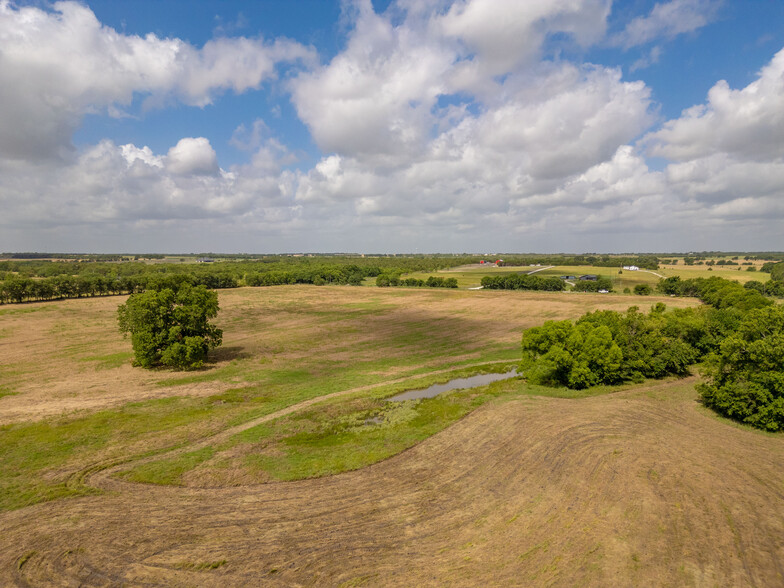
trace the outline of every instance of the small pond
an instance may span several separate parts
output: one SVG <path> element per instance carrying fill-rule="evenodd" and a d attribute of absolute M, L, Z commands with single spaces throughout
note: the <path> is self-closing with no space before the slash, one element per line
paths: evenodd
<path fill-rule="evenodd" d="M 458 378 L 445 383 L 433 385 L 425 389 L 411 390 L 386 399 L 388 401 L 396 402 L 414 399 L 431 398 L 436 396 L 441 393 L 452 390 L 473 388 L 485 385 L 493 382 L 512 378 L 518 375 L 516 369 L 503 373 L 496 373 L 484 374 L 463 378 Z"/>

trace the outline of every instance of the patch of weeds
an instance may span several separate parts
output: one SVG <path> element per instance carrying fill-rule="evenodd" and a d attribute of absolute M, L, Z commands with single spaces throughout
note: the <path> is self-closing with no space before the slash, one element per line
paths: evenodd
<path fill-rule="evenodd" d="M 0 398 L 17 394 L 17 392 L 10 389 L 9 387 L 5 386 L 0 386 Z"/>
<path fill-rule="evenodd" d="M 640 569 L 640 556 L 636 553 L 632 553 L 630 557 L 631 558 L 631 562 L 630 566 L 632 570 L 636 571 Z"/>
<path fill-rule="evenodd" d="M 549 540 L 547 540 L 535 545 L 519 556 L 519 560 L 524 560 L 529 558 L 534 554 L 540 551 L 545 552 L 549 549 Z"/>
<path fill-rule="evenodd" d="M 209 446 L 202 449 L 185 453 L 166 459 L 156 460 L 141 464 L 123 473 L 122 477 L 134 482 L 148 483 L 166 485 L 179 485 L 183 474 L 213 457 L 216 451 L 214 447 Z"/>
<path fill-rule="evenodd" d="M 24 565 L 35 555 L 38 551 L 32 550 L 23 555 L 18 559 L 17 566 L 17 570 L 21 570 Z"/>

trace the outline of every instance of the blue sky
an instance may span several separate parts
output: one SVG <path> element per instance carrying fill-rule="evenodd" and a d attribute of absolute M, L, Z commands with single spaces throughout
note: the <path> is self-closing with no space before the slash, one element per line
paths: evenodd
<path fill-rule="evenodd" d="M 784 29 L 784 3 L 767 0 L 594 0 L 511 3 L 503 0 L 261 1 L 0 2 L 0 207 L 0 250 L 225 252 L 328 251 L 578 251 L 781 250 L 784 213 Z"/>

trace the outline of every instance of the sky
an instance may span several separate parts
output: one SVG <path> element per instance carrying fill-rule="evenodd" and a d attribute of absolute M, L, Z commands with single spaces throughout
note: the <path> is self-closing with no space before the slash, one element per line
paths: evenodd
<path fill-rule="evenodd" d="M 388 253 L 477 252 L 655 252 L 784 250 L 784 3 L 779 0 L 382 0 L 158 0 L 62 2 L 0 0 L 0 251 L 226 253 L 343 252 Z"/>

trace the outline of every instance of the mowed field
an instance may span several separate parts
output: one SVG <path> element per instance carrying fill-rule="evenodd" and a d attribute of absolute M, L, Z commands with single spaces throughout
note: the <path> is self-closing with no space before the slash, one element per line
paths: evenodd
<path fill-rule="evenodd" d="M 301 469 L 305 451 L 345 454 L 317 424 L 378 412 L 382 396 L 485 366 L 504 368 L 518 359 L 520 331 L 549 319 L 574 318 L 593 308 L 626 309 L 629 296 L 302 286 L 221 291 L 219 322 L 225 341 L 205 370 L 186 374 L 130 368 L 130 344 L 116 332 L 115 312 L 122 297 L 0 307 L 0 585 L 156 585 L 179 586 L 272 585 L 782 585 L 784 579 L 784 439 L 736 426 L 713 416 L 697 404 L 693 378 L 573 394 L 537 389 L 515 379 L 409 406 L 384 426 L 354 421 L 339 431 L 341 443 L 368 441 L 385 460 L 363 467 L 361 461 L 333 464 L 340 474 Z M 649 297 L 633 302 L 689 306 L 694 300 Z M 417 425 L 416 433 L 398 447 L 393 443 Z M 277 461 L 294 465 L 284 472 L 267 466 Z"/>

